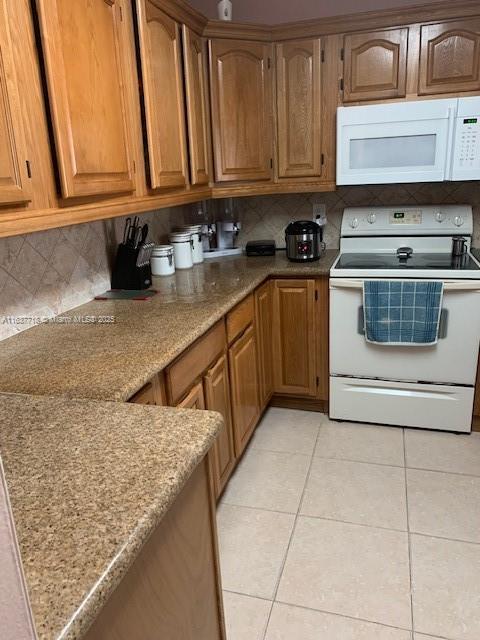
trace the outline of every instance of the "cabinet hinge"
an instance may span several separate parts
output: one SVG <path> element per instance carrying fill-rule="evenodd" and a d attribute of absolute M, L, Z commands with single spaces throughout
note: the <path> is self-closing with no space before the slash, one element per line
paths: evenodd
<path fill-rule="evenodd" d="M 122 7 L 123 6 L 119 5 L 119 13 L 120 21 L 123 21 L 123 12 Z"/>
<path fill-rule="evenodd" d="M 26 160 L 26 167 L 28 179 L 32 177 L 31 170 L 31 165 L 29 160 Z"/>
<path fill-rule="evenodd" d="M 270 168 L 273 168 L 273 158 L 271 158 L 270 161 Z"/>
<path fill-rule="evenodd" d="M 324 153 L 322 153 L 321 156 L 321 165 L 323 166 L 325 162 Z"/>
<path fill-rule="evenodd" d="M 325 61 L 325 52 L 323 49 L 321 52 L 321 62 L 324 63 Z"/>
<path fill-rule="evenodd" d="M 340 51 L 340 58 L 343 62 L 344 58 L 344 51 L 343 47 Z"/>
<path fill-rule="evenodd" d="M 340 80 L 340 90 L 343 91 L 344 89 L 344 80 L 342 77 Z"/>
<path fill-rule="evenodd" d="M 318 290 L 315 290 L 315 301 L 318 301 Z"/>
<path fill-rule="evenodd" d="M 134 159 L 133 161 L 133 172 L 135 175 L 136 171 L 136 163 Z"/>
<path fill-rule="evenodd" d="M 316 386 L 319 387 L 319 383 L 320 381 L 318 375 L 316 378 Z"/>
<path fill-rule="evenodd" d="M 271 59 L 269 56 L 267 59 L 267 68 L 270 69 L 271 67 Z"/>

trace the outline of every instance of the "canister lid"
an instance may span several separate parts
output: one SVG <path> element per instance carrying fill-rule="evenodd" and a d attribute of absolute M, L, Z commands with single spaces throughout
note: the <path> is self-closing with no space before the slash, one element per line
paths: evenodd
<path fill-rule="evenodd" d="M 190 225 L 181 225 L 176 228 L 175 231 L 190 232 L 188 233 L 195 234 L 199 233 L 202 231 L 203 225 L 201 224 L 192 224 Z"/>
<path fill-rule="evenodd" d="M 169 256 L 173 254 L 173 246 L 171 245 L 157 245 L 153 248 L 152 252 L 152 256 L 159 257 L 165 256 Z"/>
<path fill-rule="evenodd" d="M 178 232 L 173 232 L 169 234 L 169 238 L 171 242 L 175 242 L 177 243 L 184 242 L 190 242 L 192 234 L 191 232 L 183 231 L 176 231 Z"/>

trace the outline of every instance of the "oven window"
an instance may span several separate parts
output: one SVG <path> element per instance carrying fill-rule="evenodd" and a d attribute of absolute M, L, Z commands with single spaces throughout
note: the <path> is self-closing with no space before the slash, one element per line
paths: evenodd
<path fill-rule="evenodd" d="M 435 166 L 436 134 L 428 134 L 426 135 L 419 135 L 388 137 L 356 139 L 350 139 L 350 169 L 367 169 L 400 167 Z"/>

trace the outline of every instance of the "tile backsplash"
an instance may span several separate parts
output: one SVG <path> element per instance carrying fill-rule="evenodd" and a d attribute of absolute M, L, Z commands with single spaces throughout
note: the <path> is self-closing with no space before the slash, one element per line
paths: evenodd
<path fill-rule="evenodd" d="M 14 316 L 51 317 L 86 302 L 110 287 L 111 266 L 117 244 L 122 238 L 125 217 L 77 225 L 20 236 L 0 239 L 0 340 L 30 327 L 29 323 L 15 325 L 5 321 L 5 317 Z M 239 198 L 235 200 L 236 215 L 242 224 L 240 239 L 242 246 L 250 239 L 275 238 L 278 247 L 284 246 L 284 227 L 293 219 L 311 218 L 313 202 L 326 204 L 328 222 L 324 232 L 328 248 L 338 248 L 342 211 L 347 206 L 437 204 L 472 204 L 474 208 L 474 245 L 480 247 L 480 182 L 452 183 L 437 183 L 343 187 L 332 193 L 279 195 Z M 195 205 L 164 209 L 140 215 L 142 221 L 150 224 L 150 237 L 156 242 L 166 242 L 169 229 L 179 223 L 198 220 Z M 222 202 L 209 205 L 210 216 L 222 211 Z"/>

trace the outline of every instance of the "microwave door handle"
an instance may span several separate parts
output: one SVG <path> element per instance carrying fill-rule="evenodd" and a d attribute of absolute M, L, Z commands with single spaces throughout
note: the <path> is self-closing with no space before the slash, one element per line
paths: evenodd
<path fill-rule="evenodd" d="M 445 158 L 445 173 L 444 180 L 452 180 L 452 176 L 454 167 L 454 138 L 456 119 L 456 108 L 448 107 L 448 115 L 447 134 Z"/>

